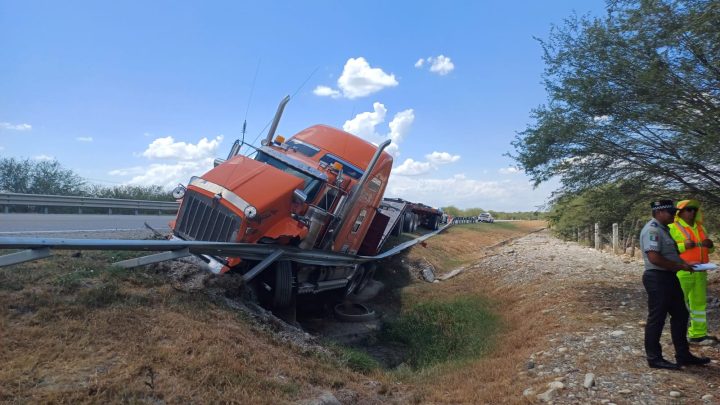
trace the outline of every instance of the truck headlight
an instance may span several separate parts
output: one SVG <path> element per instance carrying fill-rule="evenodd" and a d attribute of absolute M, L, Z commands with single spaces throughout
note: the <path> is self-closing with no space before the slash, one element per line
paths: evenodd
<path fill-rule="evenodd" d="M 243 211 L 246 217 L 250 219 L 256 216 L 257 214 L 257 210 L 255 206 L 249 205 Z"/>

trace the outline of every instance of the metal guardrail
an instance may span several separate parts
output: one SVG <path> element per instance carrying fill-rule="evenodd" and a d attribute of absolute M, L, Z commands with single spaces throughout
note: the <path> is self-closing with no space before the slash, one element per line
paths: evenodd
<path fill-rule="evenodd" d="M 179 207 L 179 203 L 172 201 L 162 201 L 140 200 L 101 198 L 76 196 L 64 196 L 14 193 L 0 193 L 0 206 L 4 206 L 4 212 L 9 213 L 9 206 L 29 206 L 44 207 L 44 213 L 48 212 L 48 207 L 74 207 L 78 208 L 78 213 L 82 213 L 82 208 L 107 208 L 109 214 L 112 214 L 112 209 L 128 209 L 135 210 L 135 215 L 141 210 L 176 211 Z"/>

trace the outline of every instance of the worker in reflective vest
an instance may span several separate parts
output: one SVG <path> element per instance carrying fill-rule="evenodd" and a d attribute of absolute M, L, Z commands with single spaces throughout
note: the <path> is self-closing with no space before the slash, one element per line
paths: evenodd
<path fill-rule="evenodd" d="M 683 200 L 675 204 L 678 210 L 673 223 L 668 226 L 671 237 L 676 241 L 680 257 L 689 264 L 709 263 L 708 255 L 715 249 L 712 240 L 708 239 L 702 224 L 702 214 L 699 202 L 695 200 Z M 710 344 L 717 342 L 717 338 L 707 334 L 706 307 L 707 273 L 703 271 L 694 272 L 678 271 L 677 276 L 679 280 L 684 294 L 684 298 L 690 314 L 690 326 L 688 330 L 689 343 Z"/>

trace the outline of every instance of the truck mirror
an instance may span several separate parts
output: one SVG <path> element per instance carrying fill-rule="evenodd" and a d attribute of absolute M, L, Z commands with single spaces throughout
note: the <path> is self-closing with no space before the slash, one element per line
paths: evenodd
<path fill-rule="evenodd" d="M 295 201 L 302 203 L 303 203 L 307 200 L 308 196 L 307 195 L 304 191 L 297 189 L 295 189 L 293 193 L 293 197 Z"/>

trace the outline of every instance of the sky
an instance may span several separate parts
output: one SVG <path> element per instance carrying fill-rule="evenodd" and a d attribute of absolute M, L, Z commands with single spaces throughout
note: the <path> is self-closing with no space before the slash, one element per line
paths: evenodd
<path fill-rule="evenodd" d="M 226 157 L 234 140 L 242 136 L 243 121 L 248 123 L 244 141 L 258 145 L 283 96 L 292 96 L 276 132 L 287 137 L 317 123 L 338 127 L 377 144 L 390 138 L 394 165 L 386 195 L 432 205 L 504 211 L 532 211 L 541 209 L 559 182 L 553 180 L 536 188 L 508 155 L 515 135 L 532 123 L 531 110 L 548 100 L 542 81 L 542 49 L 536 38 L 547 39 L 552 25 L 558 25 L 571 14 L 604 16 L 604 0 L 392 2 L 386 1 L 202 1 L 38 1 L 0 0 L 0 157 L 55 159 L 90 182 L 108 186 L 131 184 L 173 187 L 209 170 L 215 157 Z"/>

